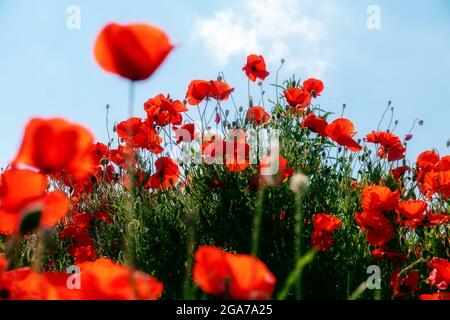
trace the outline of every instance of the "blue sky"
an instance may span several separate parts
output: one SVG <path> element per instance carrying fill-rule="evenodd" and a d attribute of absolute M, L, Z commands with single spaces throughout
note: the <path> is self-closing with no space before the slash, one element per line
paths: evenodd
<path fill-rule="evenodd" d="M 396 132 L 403 137 L 416 117 L 425 121 L 424 127 L 416 128 L 414 140 L 410 144 L 408 154 L 412 158 L 425 149 L 436 148 L 442 153 L 447 153 L 446 143 L 450 135 L 448 128 L 450 96 L 450 4 L 445 0 L 417 0 L 410 4 L 406 1 L 326 0 L 296 0 L 163 1 L 131 0 L 127 1 L 87 0 L 56 1 L 52 0 L 1 0 L 0 5 L 0 122 L 0 165 L 6 165 L 14 155 L 19 145 L 24 126 L 31 116 L 61 116 L 83 124 L 92 130 L 99 141 L 106 141 L 105 117 L 105 104 L 111 104 L 111 120 L 120 121 L 126 117 L 127 82 L 103 72 L 93 59 L 92 48 L 97 33 L 108 22 L 146 22 L 162 27 L 178 47 L 151 79 L 137 86 L 136 115 L 145 116 L 141 106 L 145 100 L 160 92 L 169 93 L 175 98 L 183 98 L 190 79 L 214 79 L 219 71 L 224 71 L 228 83 L 237 88 L 235 98 L 246 106 L 247 86 L 246 79 L 241 70 L 247 54 L 255 51 L 267 57 L 269 71 L 273 72 L 265 82 L 267 96 L 274 96 L 274 89 L 267 85 L 274 82 L 280 56 L 287 59 L 280 78 L 296 73 L 298 77 L 321 77 L 327 87 L 319 101 L 325 109 L 340 112 L 342 103 L 348 104 L 345 115 L 354 121 L 360 137 L 376 128 L 388 100 L 392 100 L 399 123 Z M 68 5 L 78 5 L 81 10 L 81 30 L 70 30 L 65 26 L 68 16 L 66 12 Z M 366 11 L 369 5 L 377 5 L 381 11 L 381 30 L 369 30 L 366 25 L 368 15 Z"/>

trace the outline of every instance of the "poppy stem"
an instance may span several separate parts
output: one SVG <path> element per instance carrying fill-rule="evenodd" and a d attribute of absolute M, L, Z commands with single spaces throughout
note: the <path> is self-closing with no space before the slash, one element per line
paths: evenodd
<path fill-rule="evenodd" d="M 128 116 L 129 118 L 133 117 L 134 111 L 135 90 L 135 83 L 134 81 L 130 81 L 129 90 L 128 103 Z"/>
<path fill-rule="evenodd" d="M 254 217 L 253 226 L 252 247 L 251 254 L 256 257 L 258 256 L 259 250 L 260 235 L 261 231 L 261 227 L 264 211 L 264 188 L 260 188 L 257 195 L 256 210 L 255 216 Z"/>
<path fill-rule="evenodd" d="M 295 252 L 294 253 L 295 261 L 297 261 L 301 258 L 302 254 L 302 243 L 303 221 L 302 199 L 302 195 L 297 194 L 295 204 L 296 210 L 294 218 L 295 220 L 295 237 L 294 248 Z M 295 285 L 296 299 L 301 301 L 302 297 L 302 290 L 301 292 L 302 284 L 302 280 L 300 274 L 299 277 Z"/>
<path fill-rule="evenodd" d="M 316 250 L 311 250 L 302 257 L 296 261 L 296 265 L 293 271 L 289 275 L 284 286 L 278 295 L 276 300 L 285 300 L 287 297 L 292 286 L 296 283 L 298 283 L 298 279 L 301 278 L 304 268 L 313 261 L 317 252 Z"/>

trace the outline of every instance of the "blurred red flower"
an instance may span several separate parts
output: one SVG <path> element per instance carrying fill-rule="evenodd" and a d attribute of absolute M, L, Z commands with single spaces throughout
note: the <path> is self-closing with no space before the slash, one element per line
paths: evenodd
<path fill-rule="evenodd" d="M 404 275 L 400 276 L 400 270 L 395 270 L 391 276 L 390 284 L 394 291 L 394 296 L 399 297 L 411 295 L 414 295 L 415 292 L 419 290 L 418 284 L 419 280 L 419 275 L 418 271 L 413 270 L 408 272 Z"/>
<path fill-rule="evenodd" d="M 392 263 L 404 263 L 407 259 L 407 254 L 405 253 L 399 253 L 391 250 L 385 246 L 381 246 L 381 247 L 375 249 L 371 252 L 374 259 L 377 260 L 383 260 L 385 259 Z"/>
<path fill-rule="evenodd" d="M 269 74 L 266 69 L 266 64 L 264 59 L 262 55 L 261 55 L 252 54 L 247 57 L 247 63 L 242 69 L 246 74 L 249 79 L 250 80 L 254 82 L 258 78 L 263 81 Z"/>
<path fill-rule="evenodd" d="M 326 127 L 325 131 L 328 136 L 337 143 L 342 146 L 346 147 L 351 151 L 356 152 L 361 150 L 362 148 L 354 139 L 353 141 L 353 136 L 356 134 L 353 123 L 349 120 L 344 118 L 340 118 L 335 120 Z"/>
<path fill-rule="evenodd" d="M 449 288 L 450 284 L 450 262 L 445 259 L 435 257 L 429 262 L 429 266 L 433 269 L 430 274 L 428 280 L 431 286 L 435 286 L 438 290 L 445 290 Z"/>
<path fill-rule="evenodd" d="M 40 226 L 48 227 L 52 226 L 61 220 L 66 214 L 69 208 L 69 200 L 63 192 L 59 191 L 48 192 L 49 184 L 48 179 L 42 174 L 28 170 L 10 169 L 1 174 L 0 195 L 0 234 L 11 234 L 17 231 L 24 233 L 30 232 Z"/>
<path fill-rule="evenodd" d="M 265 156 L 261 161 L 259 167 L 260 180 L 260 184 L 265 185 L 281 185 L 287 178 L 291 177 L 294 173 L 294 169 L 290 168 L 287 160 L 282 156 L 276 158 L 272 156 Z"/>
<path fill-rule="evenodd" d="M 200 246 L 195 254 L 195 262 L 193 270 L 193 278 L 195 283 L 204 291 L 209 294 L 225 298 L 251 300 L 269 299 L 273 292 L 276 281 L 275 277 L 263 262 L 257 258 L 249 255 L 241 254 L 234 254 L 223 251 L 216 247 L 206 246 Z"/>
<path fill-rule="evenodd" d="M 110 150 L 108 146 L 100 142 L 97 142 L 91 146 L 91 152 L 95 165 L 98 165 L 103 164 L 104 160 L 108 160 L 110 156 Z"/>
<path fill-rule="evenodd" d="M 421 294 L 419 297 L 420 300 L 450 300 L 450 292 L 437 292 L 439 293 L 429 294 Z"/>
<path fill-rule="evenodd" d="M 81 178 L 88 175 L 91 171 L 94 165 L 94 160 L 90 151 L 93 143 L 93 137 L 91 133 L 83 127 L 58 118 L 48 120 L 35 118 L 27 124 L 21 146 L 17 155 L 13 163 L 28 165 L 40 170 L 46 174 L 57 174 L 64 171 L 72 175 L 77 178 Z"/>
<path fill-rule="evenodd" d="M 320 251 L 326 251 L 331 247 L 333 243 L 333 239 L 332 232 L 339 228 L 342 222 L 339 218 L 326 214 L 322 213 L 318 213 L 313 216 L 313 223 L 314 229 L 312 237 L 312 247 Z"/>
<path fill-rule="evenodd" d="M 102 68 L 107 71 L 128 79 L 132 81 L 143 80 L 149 78 L 162 63 L 173 48 L 167 35 L 159 29 L 150 25 L 142 24 L 121 25 L 112 23 L 105 26 L 98 36 L 95 43 L 94 54 L 97 61 Z"/>

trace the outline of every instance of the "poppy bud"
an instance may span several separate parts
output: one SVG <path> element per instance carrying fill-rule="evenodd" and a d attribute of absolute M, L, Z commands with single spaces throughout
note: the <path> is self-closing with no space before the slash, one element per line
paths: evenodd
<path fill-rule="evenodd" d="M 424 122 L 423 120 L 419 120 L 418 123 L 420 126 L 423 126 Z"/>
<path fill-rule="evenodd" d="M 284 64 L 285 60 L 283 57 L 281 60 L 281 64 Z"/>
<path fill-rule="evenodd" d="M 290 185 L 291 190 L 295 193 L 301 196 L 306 192 L 308 188 L 309 180 L 307 176 L 302 173 L 297 173 L 291 178 Z"/>

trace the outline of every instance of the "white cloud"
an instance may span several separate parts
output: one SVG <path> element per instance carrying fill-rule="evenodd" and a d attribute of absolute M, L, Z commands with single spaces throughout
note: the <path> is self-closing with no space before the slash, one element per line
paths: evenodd
<path fill-rule="evenodd" d="M 221 11 L 216 11 L 210 16 L 198 18 L 195 22 L 193 33 L 194 39 L 201 41 L 204 45 L 208 55 L 213 55 L 220 66 L 226 65 L 233 56 L 254 53 L 263 54 L 269 63 L 278 63 L 283 57 L 286 61 L 286 66 L 291 70 L 295 70 L 309 75 L 322 76 L 330 62 L 321 53 L 320 46 L 327 38 L 327 29 L 325 23 L 315 17 L 321 10 L 329 18 L 330 5 L 325 4 L 317 8 L 317 1 L 305 0 L 237 0 L 232 6 Z"/>

